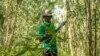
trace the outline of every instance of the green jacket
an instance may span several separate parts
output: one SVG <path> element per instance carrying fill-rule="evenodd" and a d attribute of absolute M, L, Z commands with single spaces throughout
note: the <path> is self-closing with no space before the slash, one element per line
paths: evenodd
<path fill-rule="evenodd" d="M 48 30 L 51 35 L 52 36 L 47 36 L 48 38 L 44 40 L 41 44 L 41 48 L 43 48 L 51 51 L 56 50 L 57 50 L 56 42 L 55 33 L 56 35 L 55 27 L 53 23 L 48 24 L 44 23 L 42 23 L 39 28 L 38 34 L 41 39 L 42 37 L 45 33 L 46 30 Z"/>

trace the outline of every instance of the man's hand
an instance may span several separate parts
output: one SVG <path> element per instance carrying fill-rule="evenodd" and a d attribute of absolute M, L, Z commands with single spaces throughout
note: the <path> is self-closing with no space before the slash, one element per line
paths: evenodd
<path fill-rule="evenodd" d="M 47 37 L 52 35 L 47 31 L 46 31 L 44 35 L 40 40 L 40 42 L 41 42 L 46 39 L 49 38 Z"/>

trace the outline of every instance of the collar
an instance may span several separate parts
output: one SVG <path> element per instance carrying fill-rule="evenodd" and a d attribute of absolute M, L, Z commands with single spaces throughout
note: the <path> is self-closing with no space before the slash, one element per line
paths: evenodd
<path fill-rule="evenodd" d="M 48 26 L 52 23 L 50 23 L 44 21 L 43 23 Z"/>

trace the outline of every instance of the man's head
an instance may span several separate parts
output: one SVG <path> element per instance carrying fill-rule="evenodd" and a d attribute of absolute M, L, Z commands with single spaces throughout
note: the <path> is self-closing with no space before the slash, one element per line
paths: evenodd
<path fill-rule="evenodd" d="M 47 9 L 46 11 L 45 9 L 43 16 L 42 16 L 44 21 L 48 23 L 52 22 L 51 21 L 52 15 L 51 11 Z"/>

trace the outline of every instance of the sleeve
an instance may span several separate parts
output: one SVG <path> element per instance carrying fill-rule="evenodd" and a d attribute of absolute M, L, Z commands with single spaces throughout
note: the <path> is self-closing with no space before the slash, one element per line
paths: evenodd
<path fill-rule="evenodd" d="M 45 34 L 45 28 L 42 26 L 40 26 L 38 30 L 38 34 L 40 38 L 41 37 Z"/>

